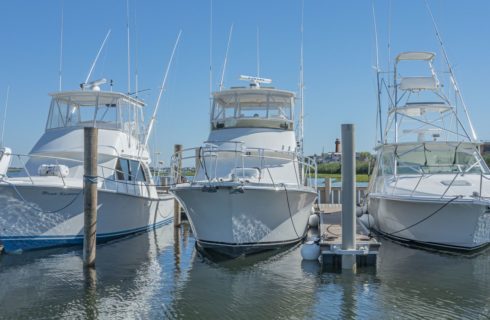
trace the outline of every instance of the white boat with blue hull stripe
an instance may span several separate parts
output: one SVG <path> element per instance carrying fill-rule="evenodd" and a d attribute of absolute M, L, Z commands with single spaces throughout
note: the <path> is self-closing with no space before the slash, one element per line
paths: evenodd
<path fill-rule="evenodd" d="M 173 216 L 174 198 L 171 194 L 158 191 L 151 174 L 149 153 L 146 143 L 146 127 L 143 120 L 143 102 L 128 95 L 116 92 L 105 92 L 96 87 L 95 90 L 61 92 L 52 94 L 52 100 L 45 132 L 28 155 L 13 154 L 9 148 L 3 148 L 0 168 L 9 167 L 16 170 L 0 172 L 0 241 L 4 246 L 6 252 L 43 248 L 62 245 L 82 244 L 83 240 L 84 213 L 83 200 L 83 127 L 98 127 L 98 171 L 97 175 L 98 201 L 97 242 L 104 241 L 158 227 L 172 221 Z"/>

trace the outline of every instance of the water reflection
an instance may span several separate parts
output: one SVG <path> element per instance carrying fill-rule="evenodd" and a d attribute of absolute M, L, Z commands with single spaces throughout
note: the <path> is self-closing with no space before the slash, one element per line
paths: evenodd
<path fill-rule="evenodd" d="M 96 269 L 84 269 L 81 250 L 72 248 L 27 252 L 20 255 L 4 255 L 0 263 L 0 318 L 82 318 L 95 319 L 102 315 L 111 315 L 122 318 L 132 314 L 144 315 L 149 309 L 160 279 L 161 266 L 155 258 L 158 254 L 172 243 L 172 228 L 164 227 L 156 231 L 158 242 L 155 242 L 154 233 L 145 233 L 128 239 L 124 239 L 97 247 Z"/>
<path fill-rule="evenodd" d="M 364 269 L 356 274 L 341 272 L 325 272 L 317 262 L 301 261 L 300 247 L 225 261 L 215 260 L 201 254 L 195 249 L 195 242 L 188 225 L 184 224 L 177 230 L 170 224 L 155 231 L 104 245 L 98 247 L 96 269 L 84 271 L 80 249 L 72 248 L 47 250 L 0 257 L 0 318 L 10 319 L 15 318 L 78 318 L 95 319 L 100 318 L 123 319 L 132 318 L 155 319 L 273 319 L 377 319 L 406 318 L 486 318 L 490 313 L 490 250 L 473 258 L 462 256 L 450 256 L 403 247 L 384 240 L 378 262 L 378 269 Z"/>
<path fill-rule="evenodd" d="M 315 303 L 315 295 L 317 276 L 305 276 L 301 266 L 301 258 L 297 247 L 284 252 L 269 252 L 256 255 L 229 260 L 216 262 L 196 252 L 193 255 L 193 260 L 188 271 L 188 279 L 176 296 L 173 309 L 179 312 L 174 316 L 187 319 L 257 319 L 288 318 L 303 318 L 309 314 Z"/>

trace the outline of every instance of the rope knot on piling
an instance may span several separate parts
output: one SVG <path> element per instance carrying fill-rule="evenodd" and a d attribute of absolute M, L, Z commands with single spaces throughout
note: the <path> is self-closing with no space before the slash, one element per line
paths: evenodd
<path fill-rule="evenodd" d="M 84 183 L 87 184 L 97 184 L 98 182 L 98 176 L 96 176 L 84 175 L 83 178 Z"/>

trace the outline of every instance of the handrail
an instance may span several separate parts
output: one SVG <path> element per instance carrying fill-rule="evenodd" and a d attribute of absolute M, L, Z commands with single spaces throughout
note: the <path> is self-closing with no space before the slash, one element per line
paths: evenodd
<path fill-rule="evenodd" d="M 307 177 L 314 169 L 315 175 L 315 179 L 314 188 L 317 188 L 316 178 L 317 176 L 317 170 L 316 163 L 307 157 L 303 158 L 300 155 L 293 151 L 278 150 L 274 149 L 253 147 L 249 148 L 243 148 L 243 142 L 239 141 L 211 141 L 217 143 L 229 143 L 234 145 L 234 147 L 225 147 L 216 145 L 207 140 L 206 146 L 199 148 L 199 155 L 196 154 L 196 147 L 184 149 L 172 155 L 172 164 L 171 166 L 173 171 L 178 170 L 179 166 L 176 162 L 180 161 L 200 158 L 199 167 L 204 166 L 203 170 L 213 170 L 215 174 L 210 177 L 206 174 L 206 180 L 209 182 L 217 179 L 219 165 L 220 155 L 227 154 L 234 155 L 228 159 L 234 161 L 234 168 L 242 171 L 242 176 L 245 176 L 245 158 L 258 159 L 259 181 L 263 179 L 262 170 L 267 169 L 273 185 L 276 184 L 267 164 L 267 160 L 286 160 L 294 164 L 295 176 L 296 183 L 299 187 L 309 181 Z M 303 178 L 299 178 L 296 166 L 301 163 L 304 173 Z M 196 168 L 193 177 L 193 184 L 196 178 L 201 172 L 200 168 Z M 182 167 L 180 172 L 173 172 L 174 177 L 182 176 Z M 206 163 L 206 158 L 215 160 L 210 163 Z M 190 150 L 194 153 L 189 154 Z"/>
<path fill-rule="evenodd" d="M 152 182 L 152 176 L 150 171 L 145 181 L 117 180 L 116 177 L 118 173 L 125 173 L 121 170 L 116 169 L 99 164 L 97 166 L 101 173 L 97 178 L 101 182 L 99 186 L 99 190 L 119 191 L 119 185 L 126 185 L 125 192 L 129 194 L 140 195 L 149 197 L 153 197 L 150 187 L 155 187 L 159 186 Z M 58 167 L 61 161 L 67 161 L 76 163 L 76 165 L 83 165 L 83 161 L 76 159 L 61 157 L 31 154 L 32 155 L 18 154 L 11 154 L 19 161 L 22 166 L 21 169 L 26 174 L 15 178 L 27 177 L 32 185 L 36 185 L 36 181 L 32 178 L 38 175 L 32 175 L 30 171 L 27 167 L 27 163 L 23 158 L 34 159 L 49 159 L 56 163 Z M 62 174 L 53 176 L 54 177 L 58 177 L 64 187 L 68 187 L 66 179 Z M 116 183 L 115 188 L 110 188 L 107 184 L 107 180 Z M 135 175 L 131 175 L 132 179 L 136 179 L 140 171 L 139 169 Z M 5 178 L 12 179 L 6 173 Z M 144 191 L 146 186 L 146 196 Z M 83 177 L 79 177 L 81 181 Z"/>

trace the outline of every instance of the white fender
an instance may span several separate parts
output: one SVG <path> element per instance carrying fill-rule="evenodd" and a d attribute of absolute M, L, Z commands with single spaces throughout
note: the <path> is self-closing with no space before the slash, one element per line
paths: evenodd
<path fill-rule="evenodd" d="M 9 167 L 11 162 L 11 158 L 12 152 L 10 148 L 6 147 L 0 149 L 0 177 L 1 177 L 5 176 Z"/>

